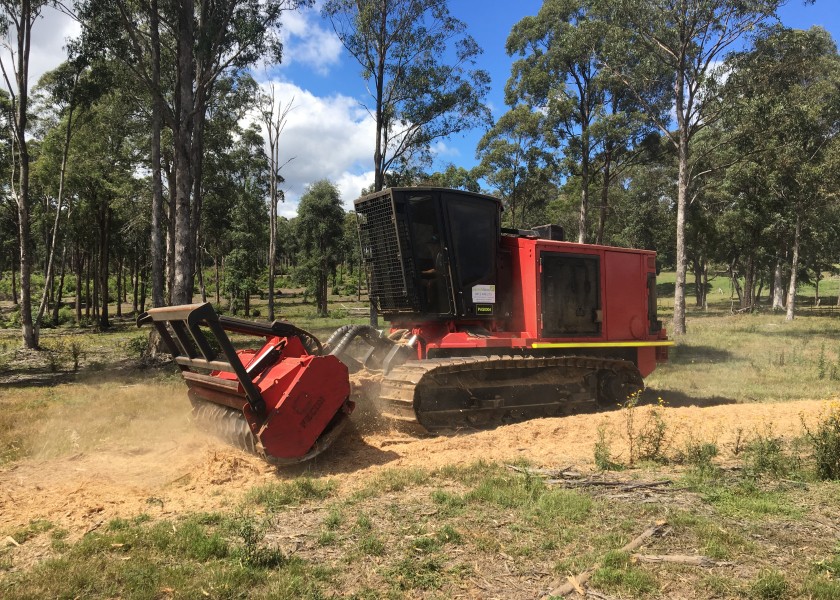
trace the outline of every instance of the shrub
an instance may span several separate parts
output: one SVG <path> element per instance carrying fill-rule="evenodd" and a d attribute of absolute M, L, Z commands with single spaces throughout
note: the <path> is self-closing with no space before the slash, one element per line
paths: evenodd
<path fill-rule="evenodd" d="M 67 306 L 61 306 L 58 313 L 58 318 L 57 325 L 64 325 L 75 321 L 75 315 L 74 311 L 71 307 Z"/>
<path fill-rule="evenodd" d="M 764 432 L 757 432 L 755 438 L 745 445 L 743 453 L 746 473 L 754 477 L 759 475 L 768 474 L 779 478 L 787 476 L 798 467 L 798 458 L 792 455 L 785 450 L 784 440 L 774 435 L 771 426 L 767 426 Z"/>
<path fill-rule="evenodd" d="M 826 412 L 822 414 L 814 429 L 809 428 L 802 417 L 802 423 L 806 433 L 806 438 L 810 444 L 815 464 L 816 476 L 823 480 L 840 480 L 840 403 L 834 401 Z"/>
<path fill-rule="evenodd" d="M 685 464 L 704 472 L 712 470 L 714 466 L 711 460 L 718 455 L 718 448 L 716 444 L 711 442 L 702 442 L 689 437 L 677 456 L 677 462 Z"/>
<path fill-rule="evenodd" d="M 783 573 L 776 571 L 762 571 L 751 586 L 751 593 L 752 597 L 764 600 L 780 600 L 789 597 L 789 586 Z"/>
<path fill-rule="evenodd" d="M 655 405 L 647 407 L 643 410 L 638 407 L 640 396 L 640 390 L 630 395 L 622 405 L 624 415 L 625 427 L 624 427 L 629 449 L 629 464 L 633 465 L 638 461 L 650 461 L 662 463 L 667 462 L 666 453 L 670 440 L 668 435 L 667 426 L 663 418 L 662 409 L 665 405 L 665 401 L 660 397 Z"/>
<path fill-rule="evenodd" d="M 601 470 L 619 470 L 623 466 L 613 460 L 611 444 L 607 431 L 606 424 L 603 423 L 598 426 L 597 433 L 597 439 L 594 448 L 594 459 L 596 467 Z"/>

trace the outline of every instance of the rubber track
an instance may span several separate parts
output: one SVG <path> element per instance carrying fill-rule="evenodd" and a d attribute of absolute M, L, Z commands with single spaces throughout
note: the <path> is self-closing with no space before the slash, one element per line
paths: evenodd
<path fill-rule="evenodd" d="M 457 357 L 408 362 L 394 369 L 384 378 L 380 389 L 381 411 L 384 415 L 412 429 L 433 432 L 445 428 L 428 429 L 422 425 L 415 409 L 415 390 L 426 376 L 444 375 L 505 369 L 524 369 L 522 385 L 527 386 L 527 376 L 534 373 L 533 369 L 566 368 L 577 370 L 583 369 L 587 372 L 581 379 L 581 386 L 587 374 L 606 370 L 622 377 L 626 387 L 642 389 L 644 384 L 637 367 L 630 361 L 625 360 L 583 356 L 530 357 L 526 356 L 493 356 Z M 469 408 L 465 408 L 458 422 L 454 422 L 445 429 L 474 426 L 469 421 Z M 602 403 L 618 403 L 627 399 L 622 397 L 606 398 L 591 398 L 591 404 Z"/>

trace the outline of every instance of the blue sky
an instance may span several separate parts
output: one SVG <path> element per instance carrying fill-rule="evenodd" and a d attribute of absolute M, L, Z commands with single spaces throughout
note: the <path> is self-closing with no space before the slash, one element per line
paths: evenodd
<path fill-rule="evenodd" d="M 313 9 L 288 21 L 287 61 L 278 68 L 272 70 L 271 75 L 281 81 L 306 90 L 321 99 L 353 98 L 358 102 L 367 102 L 366 91 L 356 63 L 343 49 L 331 46 L 328 40 L 334 39 L 329 25 Z M 513 59 L 505 53 L 505 43 L 512 26 L 525 16 L 537 13 L 542 3 L 538 0 L 451 0 L 450 11 L 466 24 L 470 33 L 484 50 L 477 65 L 488 71 L 492 79 L 492 89 L 488 100 L 496 118 L 506 111 L 503 92 Z M 837 41 L 840 37 L 840 0 L 817 0 L 816 4 L 805 6 L 801 0 L 793 0 L 779 13 L 784 24 L 804 29 L 816 24 L 827 28 Z M 359 122 L 346 143 L 358 144 L 354 160 L 337 178 L 348 207 L 359 188 L 371 181 L 372 138 L 358 139 L 367 129 Z M 476 164 L 475 148 L 484 131 L 474 131 L 445 140 L 437 149 L 436 168 L 451 163 L 469 168 Z M 313 68 L 312 62 L 297 60 L 299 42 L 315 39 L 322 62 Z M 297 158 L 287 166 L 287 179 L 298 166 Z M 292 189 L 288 196 L 291 204 L 295 202 L 297 189 Z M 306 27 L 299 27 L 298 18 L 306 22 Z M 294 110 L 290 116 L 290 127 L 295 117 Z M 291 214 L 291 206 L 285 211 Z M 303 37 L 296 36 L 299 30 Z"/>
<path fill-rule="evenodd" d="M 284 20 L 285 56 L 282 64 L 258 68 L 254 74 L 264 87 L 274 85 L 278 96 L 284 104 L 294 102 L 281 138 L 281 162 L 291 160 L 284 168 L 286 201 L 279 210 L 284 216 L 294 216 L 300 196 L 308 184 L 326 177 L 338 185 L 348 209 L 361 189 L 372 182 L 373 122 L 362 106 L 368 99 L 357 63 L 343 49 L 327 21 L 321 19 L 317 6 L 302 12 L 287 14 Z M 505 53 L 505 43 L 512 26 L 526 15 L 536 14 L 543 2 L 536 0 L 450 0 L 450 11 L 466 24 L 470 33 L 484 50 L 477 65 L 490 73 L 493 85 L 488 101 L 496 118 L 505 111 L 503 92 L 513 59 Z M 31 82 L 35 83 L 42 73 L 58 65 L 64 58 L 63 46 L 66 39 L 78 34 L 78 26 L 64 15 L 48 10 L 33 32 Z M 801 0 L 791 0 L 780 12 L 782 23 L 802 29 L 818 24 L 831 32 L 835 40 L 840 40 L 840 0 L 820 0 L 806 7 Z M 484 131 L 475 131 L 446 140 L 435 147 L 437 168 L 450 163 L 469 168 L 476 164 L 474 149 Z"/>

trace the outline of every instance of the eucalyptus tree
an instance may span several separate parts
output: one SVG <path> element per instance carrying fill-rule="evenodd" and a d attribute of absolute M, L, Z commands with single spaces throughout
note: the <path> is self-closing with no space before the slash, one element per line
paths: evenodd
<path fill-rule="evenodd" d="M 546 136 L 552 146 L 563 151 L 565 169 L 580 178 L 581 197 L 579 207 L 578 241 L 583 244 L 586 240 L 590 187 L 596 142 L 591 137 L 591 128 L 603 103 L 604 89 L 599 85 L 598 48 L 605 35 L 604 22 L 590 18 L 587 3 L 579 0 L 546 0 L 536 16 L 527 16 L 514 25 L 506 44 L 508 54 L 521 56 L 513 65 L 511 77 L 506 87 L 507 103 L 512 106 L 516 100 L 525 102 L 526 107 L 540 107 L 545 113 Z"/>
<path fill-rule="evenodd" d="M 602 184 L 599 216 L 596 239 L 602 242 L 607 215 L 609 189 L 617 174 L 613 169 L 616 161 L 633 155 L 626 153 L 646 132 L 648 119 L 642 116 L 635 100 L 609 71 L 603 68 L 604 58 L 614 45 L 626 44 L 620 28 L 614 27 L 599 0 L 545 0 L 537 15 L 525 17 L 514 26 L 507 40 L 507 54 L 517 55 L 506 89 L 506 102 L 513 107 L 518 102 L 541 111 L 543 135 L 549 147 L 564 154 L 557 162 L 562 170 L 578 180 L 580 196 L 577 230 L 579 243 L 587 241 L 590 225 L 590 199 L 596 178 L 600 172 Z M 647 110 L 663 112 L 662 107 L 652 103 Z"/>
<path fill-rule="evenodd" d="M 545 203 L 546 199 L 543 195 L 542 184 L 552 179 L 554 174 L 554 160 L 542 134 L 542 127 L 545 117 L 541 112 L 525 104 L 517 104 L 501 117 L 477 144 L 477 155 L 481 160 L 476 173 L 501 194 L 507 209 L 505 219 L 513 227 L 533 225 L 537 223 L 526 223 L 529 208 Z"/>
<path fill-rule="evenodd" d="M 466 169 L 450 163 L 446 165 L 443 171 L 437 171 L 430 174 L 423 175 L 418 182 L 422 185 L 426 185 L 456 189 L 460 189 L 473 192 L 481 192 L 481 187 L 479 181 L 481 175 L 477 169 Z"/>
<path fill-rule="evenodd" d="M 273 321 L 275 308 L 275 289 L 277 246 L 277 217 L 278 203 L 284 200 L 284 195 L 279 186 L 284 180 L 279 170 L 285 165 L 280 165 L 280 147 L 279 138 L 286 125 L 289 113 L 294 105 L 294 97 L 285 106 L 278 96 L 275 84 L 271 83 L 268 90 L 260 93 L 259 102 L 259 116 L 268 136 L 269 182 L 269 216 L 268 319 Z"/>
<path fill-rule="evenodd" d="M 656 117 L 656 125 L 675 147 L 678 161 L 676 238 L 676 275 L 674 316 L 672 332 L 678 335 L 685 333 L 685 290 L 687 261 L 685 241 L 686 209 L 691 178 L 690 165 L 692 142 L 696 135 L 719 117 L 721 106 L 714 88 L 719 78 L 720 64 L 730 50 L 758 28 L 776 18 L 776 11 L 786 0 L 621 0 L 605 1 L 605 9 L 611 20 L 629 35 L 625 53 L 612 52 L 604 64 L 634 95 L 644 108 L 650 105 L 649 86 L 651 69 L 667 69 L 670 74 L 670 98 L 676 118 L 676 129 L 672 127 L 671 115 Z M 658 111 L 651 111 L 651 115 L 659 115 Z"/>
<path fill-rule="evenodd" d="M 840 127 L 840 56 L 829 33 L 816 26 L 806 31 L 776 28 L 767 31 L 756 40 L 755 48 L 735 57 L 727 86 L 732 88 L 732 110 L 736 110 L 741 134 L 759 151 L 753 158 L 751 169 L 761 174 L 761 180 L 766 187 L 759 210 L 764 215 L 776 214 L 775 235 L 763 238 L 777 245 L 769 249 L 772 255 L 780 254 L 779 245 L 787 246 L 790 258 L 790 277 L 787 295 L 786 320 L 794 318 L 795 294 L 803 247 L 819 253 L 821 230 L 834 225 L 827 216 L 838 192 L 837 180 L 832 168 L 832 154 Z M 806 256 L 805 263 L 833 262 L 837 257 Z"/>
<path fill-rule="evenodd" d="M 200 194 L 203 169 L 202 164 L 207 107 L 220 76 L 244 69 L 266 56 L 279 63 L 281 51 L 279 28 L 283 12 L 310 4 L 312 0 L 282 0 L 278 2 L 262 2 L 258 0 L 199 0 L 195 2 L 159 3 L 155 0 L 139 4 L 132 0 L 75 0 L 88 50 L 105 49 L 122 61 L 134 75 L 135 82 L 148 91 L 152 99 L 152 166 L 156 201 L 152 221 L 160 227 L 157 196 L 163 192 L 157 180 L 157 123 L 161 122 L 172 131 L 173 186 L 169 190 L 172 202 L 171 215 L 174 219 L 173 287 L 170 298 L 173 303 L 188 303 L 192 298 L 197 260 L 197 240 L 202 203 Z M 157 264 L 162 248 L 161 240 L 157 236 L 153 241 L 153 263 Z"/>
<path fill-rule="evenodd" d="M 68 195 L 72 195 L 77 218 L 84 218 L 89 222 L 78 231 L 86 236 L 78 242 L 83 244 L 89 260 L 88 272 L 95 272 L 94 295 L 98 301 L 93 308 L 100 327 L 105 328 L 110 325 L 109 302 L 109 285 L 112 262 L 119 262 L 120 241 L 123 237 L 121 230 L 126 221 L 133 218 L 140 191 L 135 176 L 143 158 L 137 149 L 145 137 L 145 121 L 138 115 L 136 99 L 119 75 L 112 72 L 114 76 L 108 90 L 80 112 L 67 159 L 65 184 Z"/>
<path fill-rule="evenodd" d="M 0 0 L 0 35 L 3 39 L 3 44 L 10 54 L 10 61 L 0 60 L 0 70 L 9 93 L 12 117 L 9 121 L 14 163 L 11 190 L 17 209 L 18 233 L 20 252 L 20 307 L 22 334 L 24 346 L 29 349 L 38 349 L 39 340 L 32 316 L 32 298 L 31 279 L 33 264 L 30 215 L 30 192 L 29 113 L 29 76 L 32 33 L 35 24 L 48 4 L 47 0 Z"/>
<path fill-rule="evenodd" d="M 373 192 L 385 187 L 385 174 L 393 168 L 399 170 L 428 158 L 429 147 L 435 141 L 488 122 L 490 112 L 483 103 L 489 88 L 489 76 L 486 71 L 475 68 L 476 57 L 483 51 L 466 31 L 466 25 L 451 15 L 445 0 L 326 0 L 323 10 L 345 48 L 361 66 L 363 79 L 367 82 L 371 103 L 365 106 L 375 121 Z"/>
<path fill-rule="evenodd" d="M 250 315 L 250 296 L 258 289 L 258 279 L 265 263 L 263 259 L 265 255 L 260 249 L 264 248 L 267 236 L 265 200 L 269 193 L 269 162 L 264 150 L 264 142 L 257 125 L 253 125 L 239 133 L 228 156 L 228 170 L 227 175 L 230 179 L 230 188 L 233 193 L 226 211 L 229 216 L 230 226 L 229 235 L 230 247 L 225 258 L 225 287 L 230 296 L 232 308 L 236 310 L 237 301 L 241 298 L 246 316 Z"/>
<path fill-rule="evenodd" d="M 229 214 L 234 199 L 240 192 L 234 172 L 242 171 L 243 165 L 237 165 L 235 158 L 240 161 L 243 157 L 241 146 L 246 130 L 240 125 L 258 105 L 258 86 L 249 74 L 222 77 L 217 84 L 217 92 L 208 105 L 208 116 L 205 134 L 203 161 L 206 167 L 201 189 L 202 203 L 201 220 L 199 234 L 199 265 L 203 264 L 202 255 L 209 255 L 213 260 L 216 303 L 219 303 L 222 283 L 220 268 L 233 248 L 231 239 L 232 223 Z M 202 276 L 200 280 L 202 300 L 206 301 L 206 287 Z M 266 210 L 254 209 L 264 221 Z M 260 158 L 265 156 L 264 150 L 254 148 Z M 270 184 L 269 172 L 265 171 L 266 185 Z M 253 137 L 252 132 L 248 136 Z"/>
<path fill-rule="evenodd" d="M 329 180 L 321 180 L 311 185 L 301 198 L 295 225 L 296 236 L 299 241 L 302 261 L 298 268 L 298 277 L 314 292 L 318 316 L 328 316 L 328 280 L 338 263 L 344 236 L 345 213 L 342 207 L 338 189 Z"/>

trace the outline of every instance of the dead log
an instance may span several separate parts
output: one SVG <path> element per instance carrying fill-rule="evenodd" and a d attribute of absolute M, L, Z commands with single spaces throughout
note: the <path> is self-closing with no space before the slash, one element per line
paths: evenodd
<path fill-rule="evenodd" d="M 731 566 L 733 563 L 722 561 L 717 561 L 709 557 L 700 555 L 680 555 L 676 554 L 670 555 L 645 555 L 636 553 L 632 555 L 632 560 L 636 562 L 655 563 L 667 563 L 680 564 L 708 568 L 712 567 Z"/>
<path fill-rule="evenodd" d="M 566 583 L 551 590 L 549 593 L 542 597 L 542 600 L 547 600 L 553 596 L 564 596 L 574 591 L 581 593 L 583 592 L 583 587 L 601 565 L 598 563 L 576 576 L 568 576 Z M 650 538 L 663 535 L 667 527 L 666 521 L 659 521 L 644 531 L 638 536 L 619 549 L 622 552 L 630 552 L 638 549 L 644 545 Z"/>

